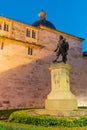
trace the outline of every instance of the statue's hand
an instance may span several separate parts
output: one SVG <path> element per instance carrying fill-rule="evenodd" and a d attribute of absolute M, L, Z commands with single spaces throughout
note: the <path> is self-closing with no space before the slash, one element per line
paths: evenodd
<path fill-rule="evenodd" d="M 56 49 L 53 51 L 56 52 L 58 50 Z"/>

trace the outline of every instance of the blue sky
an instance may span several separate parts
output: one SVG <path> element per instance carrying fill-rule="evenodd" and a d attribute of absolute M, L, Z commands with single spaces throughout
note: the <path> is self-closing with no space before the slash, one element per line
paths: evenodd
<path fill-rule="evenodd" d="M 57 29 L 58 30 L 63 31 L 63 32 L 71 34 L 85 39 L 82 44 L 82 51 L 87 51 L 87 14 L 87 0 L 1 0 L 0 3 L 0 15 L 2 15 L 10 18 L 13 19 L 30 24 L 31 24 L 35 21 L 39 19 L 38 14 L 42 9 L 47 13 L 47 15 L 46 19 L 54 24 Z"/>

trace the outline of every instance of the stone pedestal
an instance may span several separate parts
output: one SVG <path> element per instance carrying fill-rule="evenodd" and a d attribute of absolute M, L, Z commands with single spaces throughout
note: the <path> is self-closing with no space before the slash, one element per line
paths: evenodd
<path fill-rule="evenodd" d="M 45 101 L 45 109 L 50 110 L 56 110 L 60 111 L 63 110 L 61 111 L 66 110 L 76 110 L 77 108 L 77 101 L 75 97 L 70 90 L 70 85 L 69 72 L 71 68 L 72 67 L 68 64 L 59 63 L 57 64 L 52 64 L 49 68 L 49 69 L 51 72 L 51 91 L 48 95 L 46 100 Z"/>

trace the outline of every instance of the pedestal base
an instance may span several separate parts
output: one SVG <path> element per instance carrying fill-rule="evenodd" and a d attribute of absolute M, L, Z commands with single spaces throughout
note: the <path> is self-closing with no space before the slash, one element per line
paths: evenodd
<path fill-rule="evenodd" d="M 77 101 L 74 99 L 46 99 L 45 102 L 45 109 L 50 110 L 57 110 L 61 111 L 68 110 L 76 110 L 77 108 Z"/>
<path fill-rule="evenodd" d="M 75 118 L 82 116 L 87 116 L 87 109 L 80 109 L 72 111 L 67 110 L 61 111 L 54 110 L 40 109 L 36 109 L 34 113 L 35 113 L 36 116 L 36 114 L 43 115 L 49 115 L 53 117 L 53 116 L 60 117 L 77 117 Z"/>
<path fill-rule="evenodd" d="M 71 66 L 70 65 L 61 63 L 62 64 L 52 64 L 49 69 L 51 70 L 51 92 L 47 95 L 47 99 L 45 101 L 45 109 L 48 110 L 64 111 L 68 111 L 66 110 L 70 111 L 77 110 L 78 106 L 77 108 L 77 101 L 75 97 L 70 90 L 69 72 L 71 68 Z"/>

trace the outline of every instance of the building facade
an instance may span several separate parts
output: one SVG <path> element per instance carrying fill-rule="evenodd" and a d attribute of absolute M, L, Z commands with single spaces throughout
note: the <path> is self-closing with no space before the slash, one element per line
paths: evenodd
<path fill-rule="evenodd" d="M 87 97 L 86 99 L 87 91 L 86 93 L 87 82 L 86 78 L 87 72 L 87 60 L 83 59 L 82 54 L 81 44 L 83 40 L 84 39 L 62 32 L 58 31 L 52 23 L 48 21 L 45 21 L 45 15 L 43 11 L 40 14 L 40 20 L 35 22 L 31 25 L 26 24 L 4 17 L 0 16 L 0 109 L 5 108 L 43 108 L 44 106 L 44 99 L 45 101 L 47 95 L 50 91 L 51 85 L 50 77 L 50 73 L 48 69 L 52 62 L 55 58 L 56 56 L 54 52 L 55 49 L 57 45 L 59 36 L 61 35 L 65 38 L 66 38 L 69 43 L 70 48 L 69 49 L 68 55 L 68 59 L 67 63 L 71 65 L 72 69 L 70 74 L 71 90 L 76 96 L 78 101 L 78 105 L 87 105 Z"/>

